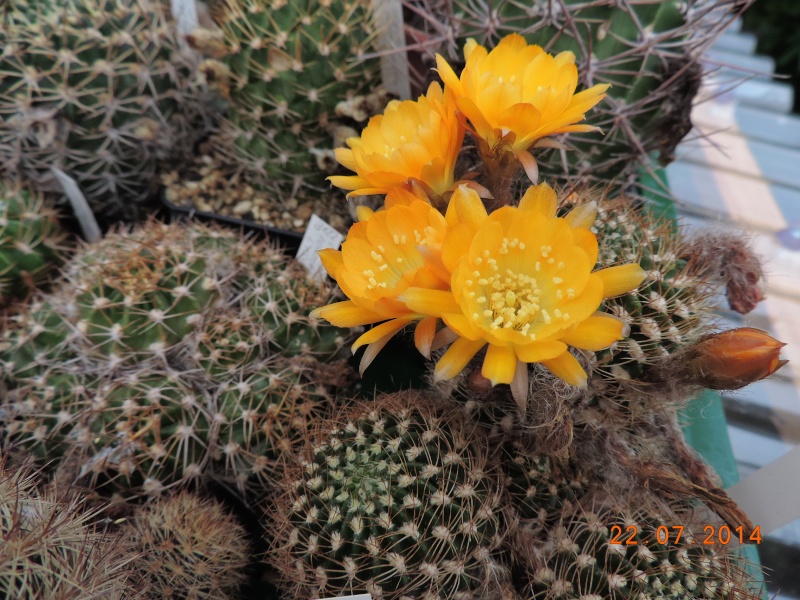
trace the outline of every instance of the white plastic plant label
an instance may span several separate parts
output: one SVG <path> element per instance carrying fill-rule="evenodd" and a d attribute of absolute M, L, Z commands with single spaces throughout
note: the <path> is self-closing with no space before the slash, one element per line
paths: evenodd
<path fill-rule="evenodd" d="M 318 255 L 319 250 L 330 248 L 338 249 L 344 239 L 343 235 L 315 214 L 311 217 L 295 258 L 308 269 L 310 277 L 320 280 L 325 278 L 326 274 Z M 347 598 L 359 598 L 354 595 Z"/>
<path fill-rule="evenodd" d="M 372 600 L 372 595 L 368 594 L 361 594 L 345 596 L 341 596 L 329 598 L 317 599 L 320 600 Z"/>

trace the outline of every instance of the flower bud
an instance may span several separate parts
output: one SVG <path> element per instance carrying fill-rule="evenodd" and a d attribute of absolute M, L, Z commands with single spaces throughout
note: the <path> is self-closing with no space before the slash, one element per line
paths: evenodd
<path fill-rule="evenodd" d="M 764 332 L 755 328 L 743 327 L 707 336 L 695 344 L 691 349 L 685 366 L 689 379 L 710 389 L 721 390 L 735 390 L 765 378 L 774 373 L 789 361 L 779 359 L 780 350 L 785 344 L 773 338 Z"/>

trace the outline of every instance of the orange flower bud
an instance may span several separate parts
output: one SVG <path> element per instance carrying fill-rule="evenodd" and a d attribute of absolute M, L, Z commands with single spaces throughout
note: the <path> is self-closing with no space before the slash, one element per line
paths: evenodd
<path fill-rule="evenodd" d="M 694 345 L 687 357 L 686 368 L 690 379 L 710 389 L 721 390 L 734 390 L 768 377 L 789 361 L 779 358 L 781 348 L 786 345 L 758 329 L 743 327 L 707 336 Z"/>

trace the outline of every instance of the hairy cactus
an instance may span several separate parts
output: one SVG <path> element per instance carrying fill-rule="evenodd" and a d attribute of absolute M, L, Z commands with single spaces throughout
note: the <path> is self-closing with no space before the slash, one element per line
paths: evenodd
<path fill-rule="evenodd" d="M 69 600 L 113 600 L 136 597 L 135 591 L 127 586 L 128 564 L 132 557 L 127 544 L 90 524 L 96 513 L 84 511 L 83 502 L 77 498 L 67 501 L 60 500 L 52 493 L 41 493 L 37 490 L 35 477 L 23 471 L 11 470 L 0 459 L 0 597 L 24 600 L 35 600 L 46 598 Z"/>
<path fill-rule="evenodd" d="M 489 459 L 488 441 L 473 426 L 441 404 L 441 399 L 423 397 L 417 392 L 405 392 L 353 407 L 320 428 L 307 447 L 304 463 L 288 470 L 280 487 L 286 492 L 267 516 L 269 533 L 275 548 L 269 558 L 283 574 L 283 586 L 296 597 L 319 597 L 367 591 L 376 599 L 485 598 L 504 570 L 497 562 L 497 546 L 504 532 L 498 512 L 501 496 L 496 467 Z"/>
<path fill-rule="evenodd" d="M 538 600 L 557 600 L 571 598 L 614 600 L 621 599 L 643 599 L 718 600 L 751 597 L 744 586 L 744 573 L 725 548 L 702 544 L 702 537 L 695 537 L 676 515 L 663 516 L 648 510 L 605 507 L 595 512 L 580 510 L 565 519 L 564 525 L 551 531 L 541 554 L 542 564 L 532 575 L 530 586 L 532 597 Z"/>
<path fill-rule="evenodd" d="M 716 0 L 683 3 L 670 1 L 655 2 L 603 0 L 593 2 L 536 0 L 502 0 L 491 2 L 484 0 L 446 0 L 442 2 L 419 0 L 410 3 L 415 6 L 415 37 L 425 45 L 431 59 L 435 51 L 458 61 L 466 39 L 474 37 L 479 44 L 492 48 L 505 34 L 518 33 L 552 53 L 570 51 L 575 54 L 582 87 L 610 82 L 609 97 L 592 110 L 587 122 L 602 129 L 604 136 L 571 134 L 567 142 L 574 150 L 565 154 L 549 151 L 537 156 L 542 172 L 577 182 L 624 180 L 637 175 L 637 171 L 657 151 L 663 164 L 672 161 L 675 146 L 691 128 L 689 117 L 693 98 L 700 84 L 700 56 L 731 22 L 742 3 L 731 0 Z"/>
<path fill-rule="evenodd" d="M 317 358 L 332 359 L 347 341 L 348 332 L 308 319 L 308 315 L 331 291 L 307 278 L 303 269 L 266 244 L 243 242 L 234 234 L 203 227 L 188 228 L 151 223 L 147 228 L 112 234 L 96 245 L 84 247 L 66 267 L 64 280 L 25 312 L 12 318 L 0 341 L 0 365 L 7 395 L 0 407 L 0 430 L 7 441 L 54 465 L 74 479 L 126 495 L 157 493 L 166 488 L 215 479 L 237 487 L 242 493 L 265 484 L 330 403 L 327 389 L 342 380 L 342 363 L 322 364 Z"/>
<path fill-rule="evenodd" d="M 137 554 L 132 566 L 131 584 L 145 591 L 144 598 L 156 600 L 188 599 L 203 600 L 234 598 L 245 579 L 245 570 L 249 562 L 249 546 L 244 528 L 216 501 L 202 499 L 185 491 L 176 495 L 139 508 L 134 515 L 123 527 L 123 535 Z"/>
<path fill-rule="evenodd" d="M 10 186 L 0 180 L 0 306 L 12 298 L 33 291 L 49 273 L 51 269 L 60 259 L 64 250 L 62 246 L 64 236 L 54 212 L 44 207 L 40 196 L 27 190 Z"/>
<path fill-rule="evenodd" d="M 147 0 L 50 0 L 31 2 L 12 0 L 4 5 L 0 33 L 0 172 L 6 176 L 21 176 L 43 189 L 61 191 L 49 168 L 58 167 L 77 181 L 95 213 L 104 220 L 136 216 L 138 204 L 152 193 L 158 161 L 169 160 L 188 146 L 195 116 L 203 103 L 199 89 L 193 82 L 192 67 L 180 53 L 177 40 L 163 17 L 158 4 Z"/>

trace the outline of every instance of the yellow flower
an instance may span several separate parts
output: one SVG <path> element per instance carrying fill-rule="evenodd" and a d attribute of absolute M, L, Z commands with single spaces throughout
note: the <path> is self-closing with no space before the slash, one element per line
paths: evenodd
<path fill-rule="evenodd" d="M 357 173 L 353 176 L 333 176 L 328 179 L 338 187 L 351 191 L 347 196 L 389 193 L 393 188 L 404 187 L 410 189 L 411 182 L 417 181 L 431 194 L 440 195 L 450 190 L 454 183 L 455 163 L 461 148 L 465 131 L 458 119 L 451 94 L 444 94 L 438 83 L 432 83 L 427 92 L 416 101 L 391 101 L 383 114 L 372 117 L 360 137 L 348 138 L 349 149 L 339 147 L 335 152 L 337 160 L 345 167 Z"/>
<path fill-rule="evenodd" d="M 353 345 L 353 351 L 364 345 L 369 345 L 361 361 L 362 372 L 393 335 L 409 323 L 418 321 L 415 336 L 416 345 L 424 355 L 429 356 L 437 319 L 410 309 L 397 297 L 410 287 L 440 290 L 448 289 L 449 274 L 441 264 L 439 256 L 446 229 L 445 218 L 427 202 L 416 200 L 406 205 L 399 205 L 380 211 L 360 210 L 359 215 L 360 221 L 351 227 L 341 251 L 330 249 L 319 251 L 324 268 L 338 283 L 349 299 L 313 310 L 312 316 L 323 318 L 340 327 L 352 327 L 385 321 L 362 335 Z"/>
<path fill-rule="evenodd" d="M 452 379 L 488 343 L 481 373 L 494 384 L 514 382 L 515 377 L 527 379 L 527 363 L 540 362 L 554 374 L 572 385 L 585 386 L 587 375 L 567 346 L 596 352 L 624 337 L 624 324 L 613 316 L 596 312 L 603 299 L 635 289 L 646 276 L 639 264 L 630 264 L 594 271 L 598 250 L 597 238 L 589 229 L 596 216 L 596 204 L 581 205 L 562 218 L 556 217 L 557 196 L 548 185 L 531 186 L 517 207 L 505 206 L 488 215 L 478 194 L 460 185 L 451 200 L 446 217 L 449 228 L 442 247 L 442 262 L 452 273 L 450 290 L 425 289 L 420 286 L 410 287 L 399 297 L 410 310 L 439 317 L 458 337 L 436 365 L 435 379 Z"/>
<path fill-rule="evenodd" d="M 539 139 L 559 133 L 594 131 L 597 127 L 575 124 L 584 118 L 586 112 L 604 97 L 609 84 L 599 84 L 576 94 L 578 76 L 574 53 L 563 52 L 554 57 L 535 45 L 529 45 L 521 35 L 511 34 L 502 39 L 490 53 L 471 38 L 466 44 L 464 52 L 466 64 L 459 78 L 443 58 L 437 54 L 437 68 L 447 91 L 453 91 L 458 109 L 470 122 L 475 135 L 494 153 L 507 147 L 516 154 L 527 151 Z"/>

